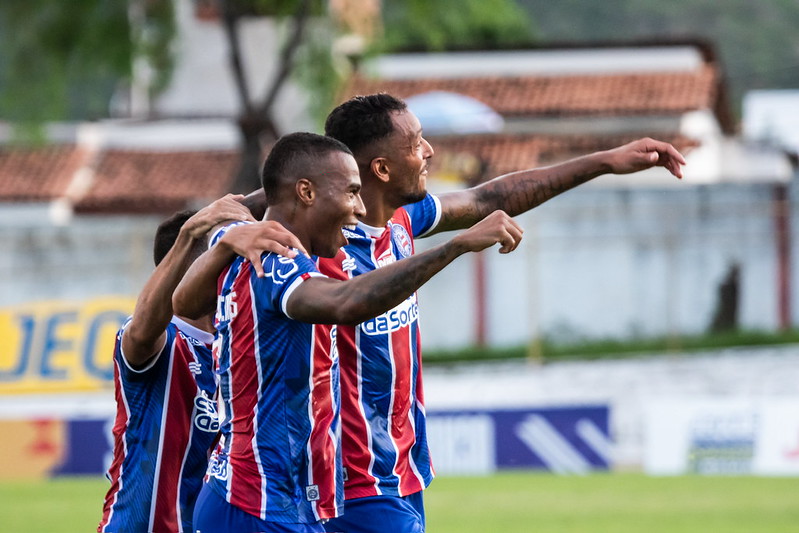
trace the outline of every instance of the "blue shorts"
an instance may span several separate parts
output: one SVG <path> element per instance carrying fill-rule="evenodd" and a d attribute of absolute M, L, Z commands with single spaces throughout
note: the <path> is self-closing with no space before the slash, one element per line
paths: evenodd
<path fill-rule="evenodd" d="M 322 533 L 325 531 L 320 522 L 310 524 L 296 523 L 298 524 L 264 521 L 248 513 L 229 503 L 206 484 L 204 484 L 196 502 L 193 518 L 194 533 Z"/>
<path fill-rule="evenodd" d="M 405 497 L 389 496 L 375 496 L 345 500 L 343 516 L 329 520 L 324 525 L 325 531 L 332 533 L 425 533 L 425 517 L 423 501 L 423 490 Z"/>

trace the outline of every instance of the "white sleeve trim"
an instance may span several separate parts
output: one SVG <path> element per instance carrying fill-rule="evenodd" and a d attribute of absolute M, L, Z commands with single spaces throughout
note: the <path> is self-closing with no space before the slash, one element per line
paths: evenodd
<path fill-rule="evenodd" d="M 281 302 L 280 303 L 282 312 L 289 318 L 294 319 L 287 313 L 287 307 L 288 299 L 300 284 L 311 277 L 318 277 L 327 278 L 324 274 L 317 272 L 308 272 L 295 278 L 284 292 L 281 298 Z"/>
<path fill-rule="evenodd" d="M 146 366 L 139 369 L 132 367 L 131 365 L 125 356 L 122 346 L 121 339 L 120 342 L 119 349 L 124 363 L 128 370 L 134 373 L 141 374 L 146 372 L 152 368 L 158 362 L 166 347 L 168 339 L 168 335 L 166 333 L 163 346 L 151 357 L 150 361 Z M 126 330 L 122 334 L 124 337 Z"/>
<path fill-rule="evenodd" d="M 429 228 L 424 232 L 420 234 L 417 238 L 422 238 L 426 236 L 436 228 L 440 221 L 442 216 L 442 209 L 440 201 L 438 197 L 432 194 L 430 195 L 433 199 L 435 204 L 435 208 L 436 214 L 433 222 Z"/>
<path fill-rule="evenodd" d="M 220 232 L 226 231 L 236 226 L 247 224 L 251 224 L 253 222 L 245 221 L 237 221 L 221 226 L 214 231 L 208 239 L 208 250 L 215 246 L 220 237 L 219 236 Z"/>

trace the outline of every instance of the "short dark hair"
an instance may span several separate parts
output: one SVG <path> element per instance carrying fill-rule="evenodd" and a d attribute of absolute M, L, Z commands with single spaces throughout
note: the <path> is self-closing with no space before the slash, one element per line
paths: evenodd
<path fill-rule="evenodd" d="M 341 152 L 352 155 L 350 149 L 344 144 L 336 139 L 312 133 L 298 132 L 282 136 L 274 145 L 264 163 L 262 174 L 262 185 L 265 192 L 267 205 L 272 205 L 278 202 L 281 183 L 288 180 L 311 176 L 320 173 L 318 165 L 319 160 L 333 152 Z"/>
<path fill-rule="evenodd" d="M 153 254 L 155 264 L 157 267 L 173 246 L 182 227 L 188 219 L 198 212 L 195 210 L 186 210 L 175 213 L 159 224 L 156 232 L 154 241 Z"/>
<path fill-rule="evenodd" d="M 355 96 L 333 109 L 326 119 L 325 128 L 325 134 L 346 144 L 353 152 L 357 153 L 363 148 L 390 135 L 394 130 L 391 112 L 404 112 L 407 108 L 406 102 L 385 92 L 364 96 Z"/>

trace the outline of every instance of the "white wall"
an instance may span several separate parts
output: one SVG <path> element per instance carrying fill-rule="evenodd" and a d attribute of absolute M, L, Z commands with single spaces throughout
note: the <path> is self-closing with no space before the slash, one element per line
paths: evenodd
<path fill-rule="evenodd" d="M 710 326 L 716 305 L 718 287 L 734 262 L 740 264 L 739 323 L 742 328 L 772 330 L 778 328 L 777 261 L 772 184 L 693 186 L 661 188 L 609 188 L 590 184 L 556 198 L 517 219 L 526 230 L 521 247 L 511 255 L 499 255 L 496 250 L 484 252 L 487 265 L 487 338 L 490 344 L 504 346 L 524 344 L 540 333 L 563 340 L 702 333 Z M 426 348 L 458 348 L 475 342 L 476 302 L 464 294 L 475 284 L 474 258 L 466 256 L 420 290 L 423 341 Z M 448 237 L 442 235 L 416 241 L 419 251 Z M 792 273 L 797 274 L 795 250 Z M 797 306 L 795 282 L 792 303 Z"/>
<path fill-rule="evenodd" d="M 500 255 L 494 250 L 485 252 L 487 293 L 485 334 L 489 344 L 500 346 L 522 345 L 541 333 L 563 340 L 701 333 L 710 325 L 717 300 L 717 289 L 733 262 L 741 265 L 739 323 L 743 328 L 775 330 L 778 324 L 777 254 L 774 225 L 773 184 L 734 184 L 634 189 L 598 186 L 592 183 L 571 191 L 518 218 L 526 233 L 521 246 L 514 254 Z M 58 299 L 86 299 L 109 295 L 136 295 L 152 270 L 152 236 L 161 217 L 77 216 L 66 226 L 55 226 L 47 220 L 46 206 L 5 206 L 0 209 L 0 247 L 0 306 Z M 476 341 L 475 256 L 463 256 L 420 290 L 423 345 L 426 349 L 466 347 Z M 799 323 L 799 237 L 791 240 L 793 325 Z M 444 234 L 416 241 L 420 251 L 450 236 Z M 791 198 L 796 204 L 799 187 L 792 185 Z M 793 228 L 799 228 L 799 214 L 792 212 Z"/>
<path fill-rule="evenodd" d="M 153 237 L 158 223 L 165 217 L 149 216 L 75 216 L 67 225 L 54 225 L 48 217 L 48 205 L 19 204 L 0 207 L 0 250 L 0 307 L 54 300 L 82 301 L 100 296 L 118 295 L 135 297 L 154 268 L 152 249 Z"/>

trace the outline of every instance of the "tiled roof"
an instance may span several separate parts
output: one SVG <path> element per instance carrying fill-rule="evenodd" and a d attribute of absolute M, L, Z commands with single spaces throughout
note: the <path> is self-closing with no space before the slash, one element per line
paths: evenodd
<path fill-rule="evenodd" d="M 0 149 L 0 202 L 47 202 L 66 197 L 77 201 L 75 208 L 81 212 L 158 212 L 168 213 L 198 203 L 204 203 L 224 195 L 229 189 L 238 160 L 238 152 L 228 151 L 155 152 L 109 150 L 94 154 L 73 145 L 58 145 L 39 148 L 25 148 L 9 147 Z M 73 184 L 78 170 L 85 167 L 93 171 L 92 178 L 77 187 Z"/>
<path fill-rule="evenodd" d="M 169 212 L 185 208 L 188 204 L 213 200 L 223 195 L 228 191 L 238 160 L 238 153 L 231 151 L 155 152 L 109 150 L 101 154 L 95 168 L 95 180 L 89 192 L 75 207 L 80 211 L 144 212 Z"/>
<path fill-rule="evenodd" d="M 45 202 L 58 198 L 64 195 L 73 175 L 82 163 L 86 153 L 73 146 L 51 146 L 37 149 L 28 148 L 6 147 L 0 149 L 0 197 L 5 201 Z"/>
<path fill-rule="evenodd" d="M 448 91 L 463 94 L 481 101 L 502 115 L 508 117 L 530 116 L 550 117 L 671 114 L 700 109 L 713 109 L 717 98 L 718 72 L 712 64 L 706 64 L 695 70 L 625 74 L 582 75 L 402 79 L 368 79 L 362 76 L 353 77 L 343 92 L 342 101 L 354 95 L 386 92 L 402 98 L 430 91 Z"/>
<path fill-rule="evenodd" d="M 156 152 L 109 150 L 97 154 L 93 161 L 94 176 L 84 196 L 79 196 L 75 209 L 79 212 L 136 213 L 170 213 L 193 205 L 204 204 L 225 194 L 229 189 L 238 160 L 238 153 L 230 151 Z M 458 166 L 479 165 L 479 169 L 472 169 L 474 182 L 522 169 L 551 164 L 584 154 L 617 146 L 638 138 L 633 136 L 556 136 L 500 134 L 429 138 L 435 150 L 430 177 L 441 178 Z M 0 202 L 28 201 L 51 201 L 65 196 L 76 172 L 89 158 L 85 152 L 70 145 L 37 149 L 0 149 Z M 685 154 L 696 142 L 681 136 L 660 136 L 660 140 L 670 142 Z"/>

